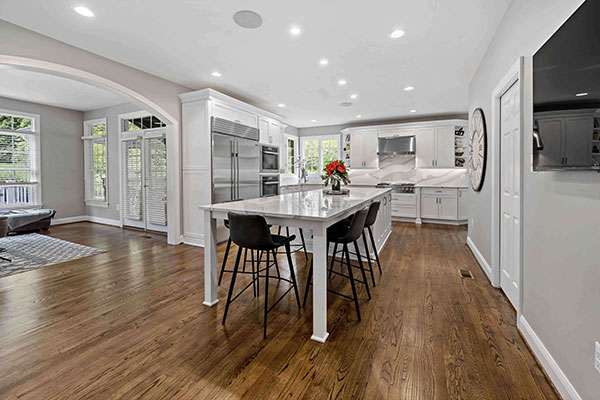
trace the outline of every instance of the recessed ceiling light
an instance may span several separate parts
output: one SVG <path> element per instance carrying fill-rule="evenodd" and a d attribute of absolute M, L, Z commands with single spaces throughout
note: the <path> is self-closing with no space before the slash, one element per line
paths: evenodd
<path fill-rule="evenodd" d="M 578 93 L 574 96 L 579 97 L 587 96 L 590 94 L 587 92 L 580 92 L 582 93 Z"/>
<path fill-rule="evenodd" d="M 400 29 L 396 29 L 392 31 L 389 36 L 393 39 L 397 39 L 402 37 L 405 35 L 405 31 L 404 31 Z"/>
<path fill-rule="evenodd" d="M 254 29 L 258 28 L 262 25 L 263 21 L 261 16 L 257 13 L 253 11 L 249 10 L 240 10 L 234 14 L 233 18 L 235 23 L 239 26 L 248 29 Z"/>
<path fill-rule="evenodd" d="M 324 58 L 323 58 L 319 60 L 319 64 L 322 66 L 325 66 L 329 64 L 329 63 L 328 59 Z"/>
<path fill-rule="evenodd" d="M 412 109 L 408 111 L 411 113 L 415 113 L 418 111 L 416 109 Z"/>
<path fill-rule="evenodd" d="M 350 97 L 352 99 L 356 99 L 358 98 L 358 94 L 351 94 Z"/>
<path fill-rule="evenodd" d="M 347 81 L 344 79 L 339 79 L 337 83 L 338 83 L 339 86 L 343 86 L 347 84 Z"/>
<path fill-rule="evenodd" d="M 316 119 L 312 119 L 311 122 L 313 122 L 313 123 L 318 121 Z"/>
<path fill-rule="evenodd" d="M 222 75 L 221 73 L 217 71 L 214 71 L 210 74 L 214 77 L 221 77 Z"/>
<path fill-rule="evenodd" d="M 359 114 L 357 115 L 356 116 L 357 120 L 358 119 L 362 118 L 362 116 L 363 115 Z"/>
<path fill-rule="evenodd" d="M 302 29 L 298 26 L 295 25 L 290 27 L 289 31 L 292 36 L 298 36 L 302 33 Z"/>
<path fill-rule="evenodd" d="M 404 91 L 411 91 L 415 89 L 414 86 L 406 86 L 404 89 Z"/>
<path fill-rule="evenodd" d="M 74 6 L 74 11 L 83 16 L 90 18 L 95 16 L 95 14 L 88 8 L 84 6 L 76 6 L 75 8 Z"/>
<path fill-rule="evenodd" d="M 284 108 L 287 106 L 283 103 L 280 103 L 276 105 L 280 108 Z"/>

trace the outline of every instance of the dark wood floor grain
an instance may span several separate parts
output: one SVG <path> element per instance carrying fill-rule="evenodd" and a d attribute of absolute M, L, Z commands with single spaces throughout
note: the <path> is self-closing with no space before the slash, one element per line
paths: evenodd
<path fill-rule="evenodd" d="M 490 286 L 465 245 L 465 228 L 425 225 L 397 224 L 381 258 L 385 269 L 369 302 L 361 292 L 363 322 L 357 322 L 351 302 L 329 297 L 329 341 L 323 345 L 311 341 L 311 303 L 300 313 L 291 295 L 275 308 L 269 319 L 269 338 L 263 341 L 261 325 L 262 299 L 255 301 L 250 290 L 231 306 L 226 328 L 220 324 L 224 301 L 214 308 L 203 307 L 203 251 L 189 246 L 167 246 L 163 237 L 144 238 L 142 233 L 88 223 L 52 227 L 51 236 L 104 249 L 106 253 L 0 279 L 0 399 L 268 399 L 444 399 L 558 399 L 516 329 L 514 312 L 502 294 Z M 302 290 L 305 277 L 304 258 L 297 259 Z M 458 268 L 470 269 L 475 279 L 461 279 Z M 333 282 L 343 290 L 349 290 L 343 282 Z M 278 291 L 287 289 L 283 283 Z"/>

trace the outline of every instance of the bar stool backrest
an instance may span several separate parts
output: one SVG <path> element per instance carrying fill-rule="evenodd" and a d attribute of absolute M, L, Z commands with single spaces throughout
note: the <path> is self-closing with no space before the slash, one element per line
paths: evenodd
<path fill-rule="evenodd" d="M 368 210 L 368 214 L 365 223 L 365 227 L 369 227 L 373 225 L 375 223 L 380 206 L 380 202 L 378 201 L 371 203 L 371 204 Z"/>
<path fill-rule="evenodd" d="M 228 216 L 231 240 L 237 245 L 241 247 L 256 250 L 269 250 L 276 247 L 271 236 L 271 233 L 264 217 L 257 215 L 248 215 L 232 213 L 230 212 Z"/>
<path fill-rule="evenodd" d="M 344 236 L 341 241 L 346 242 L 352 242 L 359 239 L 362 234 L 365 227 L 365 223 L 368 213 L 369 209 L 362 209 L 357 212 L 353 215 L 350 223 L 348 232 Z"/>

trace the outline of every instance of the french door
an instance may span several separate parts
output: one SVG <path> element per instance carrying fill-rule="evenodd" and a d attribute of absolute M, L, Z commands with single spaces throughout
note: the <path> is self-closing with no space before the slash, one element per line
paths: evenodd
<path fill-rule="evenodd" d="M 121 171 L 122 193 L 121 209 L 123 225 L 154 231 L 167 232 L 167 166 L 166 129 L 153 129 L 122 134 L 122 154 Z"/>

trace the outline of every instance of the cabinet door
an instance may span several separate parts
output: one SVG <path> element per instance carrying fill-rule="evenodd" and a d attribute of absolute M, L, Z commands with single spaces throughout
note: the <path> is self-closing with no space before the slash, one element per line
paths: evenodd
<path fill-rule="evenodd" d="M 435 163 L 435 167 L 440 168 L 455 168 L 455 160 L 454 149 L 455 145 L 454 140 L 454 126 L 447 126 L 435 128 L 436 143 L 435 144 L 436 152 Z"/>
<path fill-rule="evenodd" d="M 269 143 L 270 143 L 276 146 L 281 147 L 281 127 L 278 123 L 274 122 L 270 122 L 269 133 Z"/>
<path fill-rule="evenodd" d="M 352 134 L 351 139 L 351 147 L 350 151 L 351 163 L 353 169 L 365 169 L 366 167 L 365 154 L 363 150 L 365 140 L 363 134 Z"/>
<path fill-rule="evenodd" d="M 212 108 L 212 114 L 213 116 L 256 128 L 258 127 L 258 120 L 257 115 L 251 113 L 246 111 L 216 103 L 213 103 Z"/>
<path fill-rule="evenodd" d="M 378 137 L 377 133 L 368 133 L 364 134 L 363 133 L 362 150 L 361 149 L 362 154 L 364 163 L 364 168 L 373 169 L 378 168 Z"/>
<path fill-rule="evenodd" d="M 540 119 L 538 122 L 538 129 L 544 145 L 544 149 L 538 153 L 538 166 L 543 167 L 559 167 L 563 165 L 562 140 L 562 128 L 563 124 L 560 119 Z"/>
<path fill-rule="evenodd" d="M 269 121 L 261 118 L 259 121 L 259 142 L 261 143 L 265 143 L 265 144 L 269 143 L 269 133 L 270 125 Z"/>
<path fill-rule="evenodd" d="M 416 142 L 416 162 L 417 168 L 434 168 L 435 150 L 435 130 L 432 128 L 425 129 L 419 129 L 415 130 Z"/>
<path fill-rule="evenodd" d="M 421 218 L 437 219 L 439 215 L 438 206 L 438 197 L 430 195 L 425 195 L 421 194 Z"/>
<path fill-rule="evenodd" d="M 565 128 L 563 134 L 563 147 L 564 145 L 563 155 L 565 158 L 565 165 L 572 167 L 592 166 L 591 145 L 593 126 L 593 116 L 586 116 L 581 117 L 567 118 L 564 123 Z"/>
<path fill-rule="evenodd" d="M 453 197 L 439 197 L 439 214 L 438 218 L 444 220 L 454 220 L 454 221 L 458 219 L 458 202 L 457 195 Z"/>

